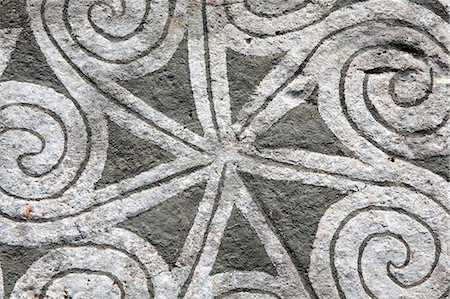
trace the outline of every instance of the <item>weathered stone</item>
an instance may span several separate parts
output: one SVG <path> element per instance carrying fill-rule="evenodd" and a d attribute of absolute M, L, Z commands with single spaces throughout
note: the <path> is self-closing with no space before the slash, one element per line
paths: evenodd
<path fill-rule="evenodd" d="M 349 298 L 449 298 L 450 287 L 450 123 L 450 3 L 446 0 L 323 0 L 319 1 L 143 0 L 0 0 L 0 267 L 0 298 L 78 298 L 256 298 Z"/>

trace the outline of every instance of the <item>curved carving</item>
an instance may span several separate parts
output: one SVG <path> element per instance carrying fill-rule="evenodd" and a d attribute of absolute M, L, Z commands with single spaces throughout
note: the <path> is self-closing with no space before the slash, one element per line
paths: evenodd
<path fill-rule="evenodd" d="M 92 203 L 94 186 L 101 176 L 106 157 L 107 143 L 106 121 L 103 115 L 90 105 L 84 105 L 84 110 L 74 101 L 50 88 L 28 83 L 8 81 L 0 84 L 0 146 L 2 153 L 0 160 L 0 198 L 2 202 L 1 212 L 13 217 L 21 217 L 29 209 L 34 217 L 55 217 L 65 214 L 76 201 L 80 207 L 86 208 Z"/>
<path fill-rule="evenodd" d="M 125 230 L 115 228 L 113 231 L 100 234 L 91 238 L 84 239 L 74 246 L 57 248 L 51 251 L 32 264 L 25 274 L 18 280 L 11 294 L 11 298 L 47 297 L 56 298 L 67 296 L 80 296 L 92 298 L 154 298 L 151 294 L 155 294 L 155 298 L 161 298 L 161 291 L 176 292 L 167 265 L 148 242 Z M 136 245 L 130 248 L 127 244 L 131 242 Z"/>
<path fill-rule="evenodd" d="M 309 0 L 269 1 L 249 0 L 241 2 L 226 0 L 225 5 L 229 20 L 233 24 L 241 30 L 251 35 L 260 36 L 271 36 L 280 35 L 288 32 L 297 31 L 317 21 L 329 12 L 331 8 L 336 1 L 332 0 L 311 1 Z"/>
<path fill-rule="evenodd" d="M 429 298 L 440 298 L 448 290 L 449 280 L 448 272 L 450 259 L 449 254 L 449 229 L 450 217 L 444 208 L 429 198 L 406 189 L 395 188 L 369 187 L 363 191 L 348 196 L 332 206 L 321 219 L 314 244 L 309 275 L 313 285 L 320 298 L 340 298 L 340 293 L 349 298 L 384 298 L 419 297 L 424 294 Z"/>
<path fill-rule="evenodd" d="M 34 23 L 34 30 L 41 35 L 47 35 L 56 47 L 85 74 L 96 80 L 101 78 L 118 79 L 125 79 L 136 76 L 142 76 L 159 68 L 169 60 L 182 38 L 185 30 L 184 19 L 185 6 L 179 3 L 174 7 L 167 0 L 109 1 L 87 0 L 81 1 L 44 0 L 40 1 L 28 1 L 28 11 Z"/>
<path fill-rule="evenodd" d="M 377 147 L 407 158 L 416 159 L 439 155 L 447 155 L 449 151 L 448 135 L 450 131 L 448 98 L 450 57 L 448 53 L 448 44 L 445 40 L 441 42 L 412 25 L 381 23 L 370 22 L 343 31 L 325 41 L 319 48 L 308 64 L 304 72 L 317 78 L 319 85 L 319 112 L 335 135 L 363 159 L 370 159 L 378 155 L 376 150 L 367 150 L 373 144 Z M 444 22 L 441 27 L 449 27 Z M 364 40 L 357 36 L 365 36 Z"/>
<path fill-rule="evenodd" d="M 88 163 L 92 150 L 98 153 L 99 149 L 94 148 L 88 135 L 92 134 L 92 130 L 82 110 L 71 100 L 49 88 L 27 83 L 9 82 L 0 83 L 0 125 L 2 154 L 0 158 L 1 162 L 0 174 L 1 188 L 4 193 L 10 196 L 31 200 L 58 197 L 75 184 L 82 184 L 88 189 L 93 190 L 94 183 L 99 179 L 102 169 L 102 163 Z M 81 175 L 85 171 L 90 173 L 79 182 Z"/>
<path fill-rule="evenodd" d="M 366 1 L 342 8 L 335 6 L 335 0 L 244 1 L 94 0 L 28 0 L 27 6 L 34 36 L 50 66 L 71 95 L 67 96 L 40 85 L 10 81 L 0 83 L 0 212 L 1 241 L 9 245 L 31 247 L 49 243 L 60 246 L 35 262 L 15 285 L 11 298 L 65 296 L 64 292 L 81 291 L 86 297 L 131 298 L 205 297 L 306 298 L 314 296 L 310 282 L 319 298 L 370 298 L 415 297 L 439 298 L 449 290 L 449 185 L 444 178 L 408 161 L 450 154 L 449 125 L 450 24 L 424 7 L 402 0 L 382 0 Z M 346 194 L 345 198 L 332 204 L 320 221 L 314 244 L 308 280 L 301 277 L 290 253 L 239 176 L 240 171 L 273 180 L 290 181 L 331 188 Z M 159 69 L 170 60 L 187 32 L 189 75 L 198 117 L 206 136 L 200 136 L 146 104 L 143 100 L 119 84 L 121 80 L 144 76 Z M 172 270 L 153 246 L 126 230 L 114 228 L 118 224 L 157 206 L 187 189 L 207 182 L 197 213 Z M 293 110 L 306 105 L 317 94 L 318 111 L 328 127 L 354 155 L 344 157 L 312 152 L 305 148 L 259 149 L 255 140 Z M 101 175 L 108 145 L 106 116 L 117 125 L 173 154 L 176 159 L 130 178 L 95 190 L 94 185 Z M 232 271 L 211 275 L 232 210 L 237 208 L 255 232 L 277 273 L 259 271 Z M 259 84 L 232 124 L 232 107 L 228 77 L 228 49 L 247 55 L 281 57 Z M 0 44 L 0 73 L 6 68 L 13 46 Z M 0 31 L 0 39 L 10 35 L 15 40 L 20 30 Z"/>
<path fill-rule="evenodd" d="M 81 293 L 88 297 L 101 295 L 110 298 L 150 298 L 147 286 L 145 274 L 134 260 L 122 253 L 111 249 L 100 249 L 93 247 L 77 247 L 75 248 L 63 248 L 54 250 L 33 264 L 22 278 L 15 285 L 11 298 L 28 298 L 34 296 L 62 297 L 67 294 Z M 43 272 L 44 266 L 50 271 Z M 114 266 L 110 261 L 114 259 Z"/>

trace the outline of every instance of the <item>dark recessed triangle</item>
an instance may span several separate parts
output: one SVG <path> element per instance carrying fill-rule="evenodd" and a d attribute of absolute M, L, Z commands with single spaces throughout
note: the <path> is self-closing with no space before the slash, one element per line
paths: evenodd
<path fill-rule="evenodd" d="M 11 54 L 11 58 L 4 72 L 0 78 L 0 81 L 16 80 L 16 81 L 33 83 L 50 87 L 63 94 L 70 97 L 68 92 L 56 76 L 48 64 L 37 43 L 29 26 L 27 24 L 23 29 L 16 44 L 16 48 Z"/>
<path fill-rule="evenodd" d="M 191 130 L 203 136 L 203 131 L 198 119 L 191 88 L 190 75 L 188 60 L 187 41 L 183 40 L 180 44 L 170 61 L 163 67 L 160 70 L 139 78 L 119 82 L 118 83 L 140 98 L 153 108 L 158 110 L 177 121 Z"/>
<path fill-rule="evenodd" d="M 262 57 L 258 56 L 246 55 L 227 49 L 227 72 L 231 105 L 231 111 L 232 121 L 235 122 L 238 114 L 244 104 L 249 101 L 250 97 L 257 87 L 259 82 L 269 73 L 269 71 L 277 65 L 283 55 L 271 55 Z"/>
<path fill-rule="evenodd" d="M 26 6 L 26 0 L 2 0 L 0 3 L 0 28 L 6 28 L 21 27 L 25 24 L 27 19 Z"/>
<path fill-rule="evenodd" d="M 307 103 L 301 104 L 287 113 L 279 122 L 274 125 L 267 131 L 256 139 L 256 143 L 258 147 L 267 148 L 282 148 L 305 149 L 311 151 L 332 155 L 347 156 L 343 151 L 344 147 L 341 143 L 328 128 L 320 116 L 315 99 L 318 93 L 314 91 Z"/>
<path fill-rule="evenodd" d="M 330 205 L 346 196 L 339 191 L 330 188 L 307 185 L 297 182 L 276 181 L 267 179 L 247 173 L 239 173 L 246 187 L 252 195 L 273 227 L 276 233 L 291 256 L 295 265 L 299 270 L 300 274 L 306 283 L 309 292 L 313 292 L 309 285 L 308 270 L 310 259 L 310 255 L 318 224 L 321 218 Z"/>
<path fill-rule="evenodd" d="M 175 266 L 178 257 L 182 250 L 186 238 L 191 228 L 198 210 L 198 206 L 204 194 L 205 184 L 200 184 L 184 191 L 179 195 L 169 199 L 157 206 L 143 213 L 120 224 L 119 226 L 126 229 L 131 230 L 150 242 L 155 247 L 171 268 Z"/>
<path fill-rule="evenodd" d="M 17 280 L 21 278 L 26 272 L 33 262 L 37 261 L 39 259 L 55 247 L 53 246 L 42 246 L 34 248 L 29 248 L 17 246 L 11 246 L 4 244 L 0 246 L 0 260 L 3 274 L 4 294 L 4 298 L 9 298 L 12 291 Z"/>
<path fill-rule="evenodd" d="M 450 180 L 450 156 L 440 156 L 438 157 L 431 157 L 426 159 L 418 160 L 411 160 L 410 162 L 427 169 L 441 176 L 448 181 Z"/>
<path fill-rule="evenodd" d="M 158 165 L 172 161 L 177 158 L 173 155 L 154 144 L 146 140 L 140 139 L 127 130 L 118 126 L 113 121 L 108 121 L 109 143 L 107 154 L 107 158 L 101 179 L 97 182 L 96 187 L 100 188 L 112 183 L 114 183 L 126 178 L 132 177 L 138 174 L 151 169 Z"/>
<path fill-rule="evenodd" d="M 211 275 L 218 273 L 222 273 L 232 271 L 262 271 L 276 276 L 276 270 L 266 252 L 264 247 L 256 234 L 255 230 L 251 227 L 249 223 L 243 216 L 238 209 L 234 208 L 227 224 L 215 263 L 211 272 Z"/>

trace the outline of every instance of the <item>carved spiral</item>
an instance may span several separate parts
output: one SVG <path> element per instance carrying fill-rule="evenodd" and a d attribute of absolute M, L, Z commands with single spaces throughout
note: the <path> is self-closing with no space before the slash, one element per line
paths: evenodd
<path fill-rule="evenodd" d="M 450 151 L 448 137 L 450 133 L 449 114 L 450 66 L 449 45 L 412 26 L 371 22 L 344 31 L 323 42 L 312 59 L 305 72 L 316 77 L 319 83 L 319 112 L 337 137 L 362 156 L 367 155 L 371 143 L 381 149 L 407 158 L 418 159 L 439 155 L 447 155 Z"/>
<path fill-rule="evenodd" d="M 178 4 L 172 5 L 166 0 L 109 0 L 105 1 L 97 0 L 84 0 L 80 1 L 68 0 L 48 0 L 44 1 L 29 1 L 28 10 L 34 24 L 33 30 L 40 33 L 36 35 L 39 43 L 43 35 L 47 35 L 57 48 L 73 62 L 84 73 L 92 78 L 102 77 L 107 78 L 123 79 L 144 74 L 153 71 L 168 60 L 176 49 L 184 34 L 184 5 Z"/>
<path fill-rule="evenodd" d="M 167 264 L 152 245 L 132 232 L 118 228 L 104 231 L 84 234 L 73 244 L 52 250 L 31 265 L 23 276 L 16 282 L 10 298 L 112 298 L 130 299 L 139 298 L 167 298 L 167 294 L 177 294 L 178 287 L 171 273 Z"/>
<path fill-rule="evenodd" d="M 168 19 L 169 7 L 168 1 L 164 0 L 151 1 L 141 0 L 130 1 L 112 0 L 108 1 L 90 0 L 84 0 L 82 1 L 65 1 L 67 5 L 66 13 L 64 17 L 66 25 L 72 36 L 83 49 L 99 59 L 114 62 L 124 62 L 136 59 L 142 55 L 156 44 L 163 34 Z"/>
<path fill-rule="evenodd" d="M 57 196 L 76 181 L 84 167 L 89 151 L 88 128 L 80 111 L 71 100 L 49 88 L 27 83 L 9 81 L 0 84 L 0 147 L 1 151 L 0 160 L 0 187 L 7 195 L 29 199 L 38 199 Z"/>
<path fill-rule="evenodd" d="M 271 1 L 257 0 L 235 1 L 227 0 L 225 2 L 228 17 L 232 24 L 248 34 L 259 36 L 271 36 L 278 35 L 293 31 L 299 30 L 311 24 L 319 19 L 329 12 L 336 0 L 327 0 L 313 1 L 307 0 Z"/>
<path fill-rule="evenodd" d="M 11 298 L 62 298 L 71 297 L 94 298 L 150 298 L 146 275 L 141 264 L 127 254 L 113 248 L 99 248 L 91 246 L 73 248 L 69 247 L 53 250 L 37 261 L 28 269 L 25 275 L 18 280 L 11 294 Z"/>
<path fill-rule="evenodd" d="M 450 62 L 443 52 L 439 53 L 441 60 L 424 60 L 415 58 L 413 53 L 406 53 L 395 49 L 382 47 L 365 51 L 352 61 L 347 72 L 345 80 L 345 103 L 349 117 L 364 134 L 381 146 L 400 155 L 412 158 L 419 158 L 448 153 L 448 144 L 446 140 L 450 131 L 447 123 L 450 107 L 448 100 L 450 84 L 447 79 L 449 74 L 448 69 Z M 362 90 L 362 96 L 357 97 L 353 96 Z M 402 146 L 393 145 L 402 141 Z"/>
<path fill-rule="evenodd" d="M 448 233 L 450 226 L 450 216 L 442 207 L 429 198 L 406 189 L 371 187 L 361 192 L 353 194 L 330 207 L 321 219 L 314 244 L 310 268 L 310 277 L 313 286 L 320 298 L 339 298 L 343 294 L 348 298 L 420 298 L 424 293 L 429 298 L 440 298 L 449 288 L 450 278 L 450 237 Z"/>

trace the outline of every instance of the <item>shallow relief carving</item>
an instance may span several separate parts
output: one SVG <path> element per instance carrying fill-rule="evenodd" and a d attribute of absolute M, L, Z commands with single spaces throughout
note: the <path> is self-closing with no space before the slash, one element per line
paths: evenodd
<path fill-rule="evenodd" d="M 36 83 L 8 80 L 0 82 L 0 211 L 1 243 L 33 249 L 50 245 L 50 249 L 31 264 L 6 294 L 1 288 L 0 297 L 21 298 L 63 298 L 80 295 L 91 298 L 447 298 L 450 289 L 450 208 L 448 179 L 422 166 L 418 161 L 449 155 L 450 26 L 448 2 L 435 2 L 440 11 L 405 0 L 374 0 L 343 5 L 336 1 L 122 1 L 27 0 L 26 7 L 31 32 L 46 61 L 67 93 Z M 318 220 L 306 270 L 298 267 L 291 248 L 274 224 L 255 192 L 248 188 L 246 174 L 284 183 L 292 182 L 335 190 L 341 195 L 329 202 Z M 154 209 L 200 184 L 205 188 L 175 260 L 171 264 L 156 245 L 122 224 Z M 153 105 L 125 84 L 161 72 L 185 44 L 187 53 L 188 80 L 193 103 L 193 113 L 201 128 L 200 132 Z M 320 120 L 331 133 L 344 154 L 334 155 L 294 146 L 263 147 L 258 139 L 279 124 L 292 112 L 307 105 L 316 105 Z M 112 126 L 162 149 L 169 158 L 151 168 L 107 184 L 98 184 L 104 175 L 112 144 Z M 230 219 L 237 213 L 243 217 L 260 243 L 273 269 L 214 271 Z M 279 57 L 258 83 L 240 108 L 232 107 L 230 53 L 256 58 Z M 23 28 L 0 28 L 0 76 L 4 72 Z"/>

